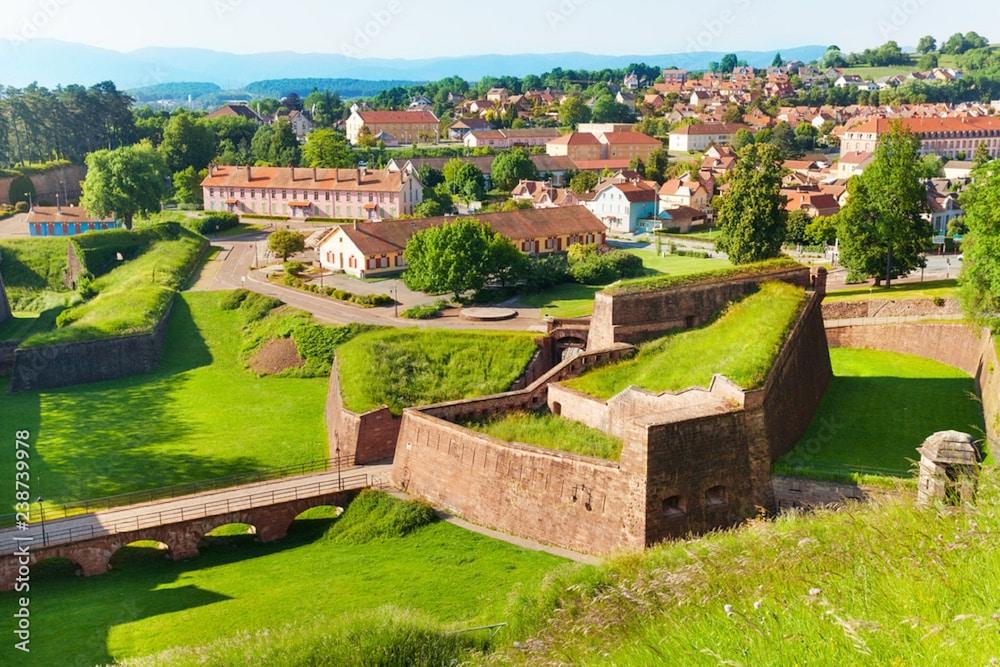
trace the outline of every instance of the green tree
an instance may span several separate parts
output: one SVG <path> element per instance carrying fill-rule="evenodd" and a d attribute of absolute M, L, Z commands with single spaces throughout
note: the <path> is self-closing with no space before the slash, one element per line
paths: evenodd
<path fill-rule="evenodd" d="M 785 65 L 780 52 L 777 52 L 772 61 L 771 66 L 776 68 Z"/>
<path fill-rule="evenodd" d="M 919 70 L 924 71 L 933 69 L 939 66 L 939 57 L 937 53 L 928 53 L 921 56 L 917 61 L 916 65 Z"/>
<path fill-rule="evenodd" d="M 444 164 L 443 173 L 448 190 L 452 194 L 458 195 L 468 200 L 481 200 L 485 195 L 485 178 L 482 172 L 474 165 L 458 158 L 453 158 Z"/>
<path fill-rule="evenodd" d="M 800 122 L 795 129 L 795 137 L 799 152 L 813 150 L 815 147 L 819 132 L 811 123 L 805 122 Z"/>
<path fill-rule="evenodd" d="M 445 215 L 447 211 L 442 203 L 436 199 L 426 199 L 415 206 L 413 215 L 417 218 L 421 218 L 436 217 Z"/>
<path fill-rule="evenodd" d="M 277 230 L 268 236 L 268 248 L 277 255 L 281 257 L 283 261 L 287 261 L 288 257 L 294 254 L 301 252 L 305 249 L 305 237 L 301 234 L 293 230 Z"/>
<path fill-rule="evenodd" d="M 937 44 L 936 40 L 933 36 L 927 35 L 920 38 L 917 47 L 917 52 L 921 54 L 929 54 L 937 50 Z"/>
<path fill-rule="evenodd" d="M 216 153 L 216 135 L 210 128 L 198 122 L 188 112 L 180 112 L 172 117 L 164 128 L 162 143 L 158 146 L 170 172 L 178 172 L 190 167 L 200 170 L 208 165 Z"/>
<path fill-rule="evenodd" d="M 166 194 L 169 172 L 161 155 L 148 142 L 111 150 L 101 150 L 90 153 L 86 159 L 88 171 L 83 186 L 82 206 L 92 215 L 105 216 L 114 216 L 122 221 L 127 229 L 131 229 L 134 217 L 158 212 Z"/>
<path fill-rule="evenodd" d="M 594 104 L 591 115 L 593 122 L 603 123 L 618 122 L 625 123 L 634 121 L 635 115 L 628 106 L 616 102 L 614 98 L 609 95 L 601 96 Z"/>
<path fill-rule="evenodd" d="M 963 242 L 963 269 L 960 278 L 960 293 L 965 311 L 974 321 L 996 327 L 1000 326 L 1000 161 L 991 161 L 975 170 L 973 183 L 962 193 L 960 201 L 965 213 L 964 220 L 968 230 Z"/>
<path fill-rule="evenodd" d="M 559 112 L 559 119 L 560 125 L 567 127 L 576 128 L 578 124 L 588 122 L 591 116 L 590 110 L 579 97 L 573 96 L 567 96 L 560 105 Z"/>
<path fill-rule="evenodd" d="M 806 241 L 814 244 L 834 245 L 836 243 L 839 220 L 835 214 L 830 216 L 818 216 L 812 219 L 808 224 L 806 228 Z"/>
<path fill-rule="evenodd" d="M 730 175 L 729 190 L 718 198 L 717 217 L 721 233 L 717 245 L 719 249 L 727 253 L 734 264 L 741 264 L 764 260 L 778 256 L 786 236 L 787 220 L 786 201 L 781 192 L 782 181 L 784 174 L 783 157 L 778 148 L 770 144 L 753 144 L 741 150 L 736 165 Z"/>
<path fill-rule="evenodd" d="M 849 199 L 838 215 L 841 261 L 855 279 L 876 278 L 877 285 L 883 278 L 889 287 L 893 277 L 906 275 L 917 268 L 925 266 L 924 254 L 930 246 L 932 230 L 930 224 L 923 217 L 926 207 L 926 190 L 921 177 L 920 142 L 897 121 L 876 149 L 874 159 L 861 175 L 848 180 Z"/>
<path fill-rule="evenodd" d="M 731 53 L 724 55 L 719 64 L 719 71 L 723 73 L 732 73 L 738 65 L 738 58 L 736 54 Z"/>
<path fill-rule="evenodd" d="M 984 166 L 991 161 L 991 157 L 989 151 L 985 142 L 980 142 L 975 149 L 973 161 L 974 161 L 974 168 L 978 169 Z"/>
<path fill-rule="evenodd" d="M 481 291 L 492 279 L 500 279 L 499 273 L 510 279 L 509 264 L 523 259 L 511 241 L 495 232 L 487 225 L 471 218 L 462 218 L 455 221 L 423 230 L 412 236 L 405 247 L 404 256 L 408 267 L 402 278 L 409 288 L 418 291 L 432 293 L 452 293 L 457 300 L 468 291 Z"/>
<path fill-rule="evenodd" d="M 277 166 L 289 167 L 299 164 L 300 158 L 300 146 L 298 140 L 290 123 L 287 119 L 281 118 L 273 123 L 270 149 L 269 154 L 269 162 Z"/>
<path fill-rule="evenodd" d="M 749 130 L 745 128 L 740 128 L 735 134 L 732 143 L 733 150 L 739 151 L 745 147 L 754 143 L 755 139 L 753 133 Z"/>
<path fill-rule="evenodd" d="M 662 185 L 669 177 L 670 163 L 670 158 L 669 151 L 665 148 L 658 148 L 651 152 L 647 159 L 645 167 L 645 174 L 648 179 L 653 180 Z"/>
<path fill-rule="evenodd" d="M 800 209 L 789 213 L 787 219 L 786 242 L 793 244 L 806 244 L 809 239 L 807 229 L 812 220 L 806 212 Z"/>
<path fill-rule="evenodd" d="M 770 143 L 778 148 L 784 159 L 786 159 L 801 154 L 795 131 L 791 128 L 790 124 L 784 121 L 779 121 L 772 129 L 770 139 Z"/>
<path fill-rule="evenodd" d="M 599 180 L 597 174 L 589 171 L 580 171 L 570 179 L 569 186 L 572 191 L 578 194 L 583 194 L 589 192 L 598 184 Z"/>
<path fill-rule="evenodd" d="M 305 164 L 310 167 L 327 168 L 352 168 L 357 165 L 350 144 L 344 135 L 329 128 L 321 128 L 313 131 L 308 135 L 302 150 L 302 156 Z"/>
<path fill-rule="evenodd" d="M 522 180 L 538 180 L 537 168 L 528 153 L 520 147 L 500 153 L 494 160 L 492 166 L 492 179 L 496 188 L 505 191 L 510 191 Z"/>
<path fill-rule="evenodd" d="M 943 162 L 941 158 L 936 155 L 929 154 L 920 158 L 918 169 L 919 178 L 926 179 L 936 178 L 943 175 Z"/>
<path fill-rule="evenodd" d="M 200 183 L 207 177 L 208 169 L 197 170 L 193 167 L 187 167 L 186 169 L 176 172 L 173 176 L 173 187 L 175 200 L 179 203 L 201 205 L 203 204 L 203 189 Z"/>

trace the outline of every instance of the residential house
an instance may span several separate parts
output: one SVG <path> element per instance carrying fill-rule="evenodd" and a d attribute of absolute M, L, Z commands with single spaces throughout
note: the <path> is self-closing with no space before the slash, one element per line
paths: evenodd
<path fill-rule="evenodd" d="M 683 85 L 688 80 L 688 71 L 681 69 L 664 69 L 662 72 L 662 77 L 665 84 L 670 84 Z"/>
<path fill-rule="evenodd" d="M 463 118 L 456 121 L 448 127 L 448 138 L 457 141 L 462 141 L 469 132 L 490 129 L 490 123 L 483 119 L 476 117 L 472 118 Z"/>
<path fill-rule="evenodd" d="M 581 204 L 581 199 L 574 191 L 564 188 L 554 188 L 549 181 L 531 181 L 523 180 L 512 190 L 512 199 L 519 201 L 531 202 L 534 208 L 551 208 L 565 206 L 574 206 Z"/>
<path fill-rule="evenodd" d="M 489 90 L 486 95 L 486 101 L 501 104 L 506 104 L 509 98 L 509 93 L 507 89 L 502 87 L 494 87 Z"/>
<path fill-rule="evenodd" d="M 334 169 L 233 166 L 212 166 L 202 183 L 205 211 L 225 211 L 235 213 L 286 217 L 290 219 L 327 218 L 379 221 L 413 213 L 413 208 L 423 200 L 423 187 L 415 172 L 359 169 Z"/>
<path fill-rule="evenodd" d="M 705 211 L 686 206 L 680 206 L 661 210 L 657 217 L 660 229 L 675 231 L 682 233 L 686 233 L 690 231 L 694 228 L 704 226 L 708 220 L 708 216 Z"/>
<path fill-rule="evenodd" d="M 409 144 L 425 142 L 436 142 L 439 134 L 439 121 L 431 111 L 364 111 L 354 104 L 350 117 L 345 121 L 347 137 L 352 145 L 358 145 L 361 133 L 367 133 L 374 137 L 382 133 L 389 135 L 401 144 Z"/>
<path fill-rule="evenodd" d="M 681 177 L 667 180 L 659 189 L 659 201 L 661 210 L 665 210 L 683 207 L 689 207 L 703 212 L 708 210 L 714 193 L 715 187 L 714 179 L 710 176 L 704 177 L 693 176 L 689 172 Z"/>
<path fill-rule="evenodd" d="M 300 141 L 304 141 L 307 135 L 313 130 L 314 126 L 313 122 L 310 116 L 305 112 L 294 109 L 284 113 L 275 114 L 275 120 L 283 118 L 288 121 L 296 137 Z"/>
<path fill-rule="evenodd" d="M 229 103 L 223 105 L 205 116 L 206 119 L 211 119 L 227 117 L 239 117 L 247 119 L 259 124 L 264 124 L 265 120 L 252 108 L 247 103 Z"/>
<path fill-rule="evenodd" d="M 468 148 L 485 147 L 504 148 L 545 146 L 548 142 L 560 138 L 560 131 L 556 128 L 520 128 L 493 130 L 475 130 L 466 135 L 464 143 Z"/>
<path fill-rule="evenodd" d="M 860 175 L 874 157 L 873 153 L 867 152 L 850 152 L 842 154 L 836 165 L 835 173 L 838 178 L 847 179 L 855 175 Z"/>
<path fill-rule="evenodd" d="M 120 228 L 123 224 L 110 217 L 105 217 L 88 214 L 86 210 L 78 206 L 33 206 L 27 215 L 26 219 L 29 235 L 35 237 L 68 236 L 74 236 L 88 232 Z"/>
<path fill-rule="evenodd" d="M 704 123 L 684 126 L 670 133 L 669 142 L 670 150 L 675 151 L 687 152 L 691 151 L 698 152 L 708 149 L 712 144 L 719 145 L 727 145 L 731 143 L 737 131 L 741 129 L 748 129 L 746 125 L 733 123 Z"/>
<path fill-rule="evenodd" d="M 970 178 L 976 163 L 969 161 L 964 161 L 950 160 L 943 165 L 943 173 L 945 178 L 950 180 L 965 179 Z"/>
<path fill-rule="evenodd" d="M 404 251 L 410 238 L 419 231 L 448 223 L 455 219 L 448 217 L 410 220 L 396 220 L 377 223 L 368 222 L 336 226 L 319 244 L 318 252 L 321 264 L 326 270 L 339 271 L 361 278 L 400 271 L 406 268 Z M 474 217 L 509 239 L 524 253 L 532 255 L 563 252 L 575 244 L 604 244 L 605 230 L 603 224 L 583 206 L 565 207 L 529 209 L 498 213 L 478 214 Z"/>
<path fill-rule="evenodd" d="M 641 233 L 649 230 L 650 222 L 655 219 L 657 211 L 657 190 L 654 184 L 638 181 L 623 183 L 604 183 L 599 185 L 594 196 L 584 204 L 604 225 L 609 232 L 619 234 Z"/>
<path fill-rule="evenodd" d="M 546 145 L 546 151 L 549 156 L 560 157 L 567 157 L 574 161 L 600 160 L 603 156 L 604 146 L 594 134 L 584 132 L 572 132 L 549 141 Z"/>
<path fill-rule="evenodd" d="M 814 189 L 792 190 L 783 189 L 782 193 L 786 198 L 785 209 L 789 212 L 801 210 L 806 212 L 810 217 L 829 216 L 838 213 L 841 207 L 833 195 Z"/>
<path fill-rule="evenodd" d="M 940 237 L 947 235 L 948 224 L 953 220 L 962 216 L 964 212 L 959 203 L 959 192 L 961 183 L 945 179 L 931 179 L 927 184 L 927 198 L 928 212 L 924 216 L 931 224 L 935 236 Z"/>

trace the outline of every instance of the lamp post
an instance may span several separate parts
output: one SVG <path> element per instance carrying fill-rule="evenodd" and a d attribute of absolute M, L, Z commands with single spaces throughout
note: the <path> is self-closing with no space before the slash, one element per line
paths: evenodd
<path fill-rule="evenodd" d="M 338 490 L 342 490 L 341 465 L 340 451 L 339 442 L 335 449 L 335 453 L 337 468 Z"/>
<path fill-rule="evenodd" d="M 42 534 L 43 546 L 47 546 L 47 538 L 45 524 L 45 520 L 43 500 L 44 500 L 42 496 L 38 496 L 36 500 L 39 506 L 39 510 L 40 514 L 41 522 L 40 522 Z"/>

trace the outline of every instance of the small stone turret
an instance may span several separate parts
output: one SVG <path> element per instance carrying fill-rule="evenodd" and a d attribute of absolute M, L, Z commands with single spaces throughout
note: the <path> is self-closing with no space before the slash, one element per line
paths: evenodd
<path fill-rule="evenodd" d="M 949 505 L 960 505 L 974 500 L 980 467 L 979 453 L 971 435 L 954 431 L 944 431 L 930 436 L 917 451 L 921 454 L 919 473 L 917 503 L 922 507 L 939 501 Z"/>

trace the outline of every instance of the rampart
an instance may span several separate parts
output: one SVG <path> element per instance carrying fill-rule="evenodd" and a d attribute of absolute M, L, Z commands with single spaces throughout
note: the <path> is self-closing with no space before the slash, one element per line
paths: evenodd
<path fill-rule="evenodd" d="M 832 373 L 821 312 L 822 292 L 814 292 L 796 321 L 762 389 L 745 391 L 718 375 L 709 388 L 657 394 L 630 387 L 607 402 L 586 396 L 557 384 L 592 367 L 634 355 L 634 347 L 620 342 L 605 350 L 592 350 L 561 363 L 525 390 L 407 410 L 403 414 L 392 478 L 397 486 L 484 525 L 590 554 L 632 550 L 666 539 L 731 525 L 776 506 L 770 475 L 772 459 L 788 450 L 807 428 Z M 553 412 L 621 438 L 624 446 L 618 463 L 503 441 L 463 427 L 463 421 L 487 419 L 514 410 L 536 410 L 546 406 Z"/>
<path fill-rule="evenodd" d="M 636 343 L 659 336 L 672 330 L 700 327 L 710 322 L 725 305 L 754 291 L 760 283 L 771 281 L 784 281 L 807 289 L 813 287 L 820 293 L 825 291 L 826 269 L 818 269 L 814 276 L 808 267 L 795 267 L 741 276 L 715 279 L 691 285 L 653 291 L 620 292 L 610 291 L 599 292 L 596 296 L 587 345 L 588 349 L 602 349 L 619 342 Z"/>
<path fill-rule="evenodd" d="M 50 204 L 56 204 L 57 194 L 59 199 L 63 204 L 79 201 L 81 195 L 81 184 L 86 175 L 86 167 L 78 165 L 68 165 L 42 172 L 32 173 L 28 177 L 35 192 L 34 199 L 35 203 Z M 7 176 L 0 178 L 0 201 L 11 203 L 11 187 L 18 176 Z"/>
<path fill-rule="evenodd" d="M 29 347 L 19 347 L 14 351 L 11 385 L 11 393 L 61 387 L 120 378 L 156 370 L 159 365 L 168 322 L 173 306 L 172 301 L 152 332 L 79 342 Z"/>

